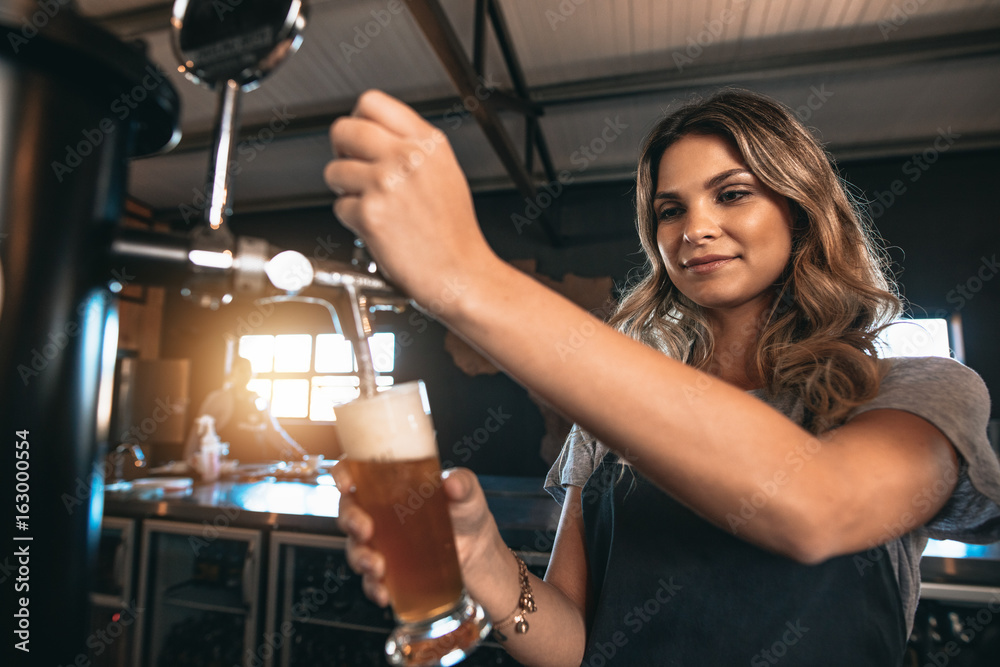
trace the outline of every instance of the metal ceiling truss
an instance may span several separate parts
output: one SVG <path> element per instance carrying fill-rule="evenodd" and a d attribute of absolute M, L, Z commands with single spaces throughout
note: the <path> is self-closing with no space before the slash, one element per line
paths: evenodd
<path fill-rule="evenodd" d="M 408 6 L 462 98 L 474 93 L 485 68 L 488 23 L 492 28 L 512 83 L 513 91 L 491 90 L 488 100 L 473 113 L 518 190 L 533 200 L 537 193 L 533 171 L 536 151 L 548 182 L 555 181 L 555 171 L 538 119 L 546 108 L 576 105 L 628 98 L 676 94 L 699 87 L 781 81 L 793 77 L 815 77 L 992 56 L 1000 53 L 1000 30 L 990 29 L 959 35 L 935 36 L 797 54 L 793 60 L 784 55 L 692 67 L 680 73 L 658 70 L 528 88 L 519 62 L 511 46 L 510 32 L 497 0 L 476 0 L 471 63 L 438 0 L 405 0 Z M 170 2 L 98 19 L 105 27 L 121 35 L 136 37 L 153 29 L 161 29 L 169 19 Z M 283 132 L 281 140 L 326 133 L 333 119 L 350 113 L 350 108 L 337 108 L 295 118 Z M 882 142 L 869 145 L 829 147 L 841 159 L 863 159 L 904 154 L 917 144 L 910 142 Z M 497 115 L 498 110 L 513 111 L 525 117 L 525 141 L 523 162 Z M 455 109 L 455 97 L 409 103 L 418 113 L 430 120 L 440 120 Z M 211 147 L 211 132 L 187 133 L 173 154 L 203 151 Z M 1000 144 L 1000 134 L 988 134 L 964 143 L 971 148 L 994 148 Z M 240 138 L 250 138 L 267 125 L 247 119 Z M 549 218 L 540 224 L 552 243 L 560 241 Z M 631 173 L 614 171 L 601 175 L 607 179 L 627 178 Z M 502 188 L 502 182 L 479 184 L 487 189 Z M 271 208 L 270 202 L 250 202 L 251 207 Z"/>
<path fill-rule="evenodd" d="M 917 64 L 996 55 L 1000 52 L 1000 30 L 990 29 L 966 35 L 928 38 L 875 45 L 866 48 L 834 49 L 799 55 L 791 64 L 786 56 L 712 66 L 693 67 L 681 74 L 671 72 L 668 77 L 662 70 L 534 87 L 528 91 L 527 102 L 498 91 L 492 95 L 498 105 L 513 109 L 515 104 L 528 104 L 541 115 L 543 109 L 554 106 L 567 106 L 631 97 L 677 94 L 696 88 L 717 85 L 742 85 L 783 80 L 790 76 L 809 77 L 906 66 Z M 282 133 L 282 138 L 326 133 L 334 118 L 351 113 L 349 108 L 338 108 L 295 118 Z M 415 110 L 429 120 L 441 119 L 455 108 L 456 98 L 450 97 L 410 103 Z M 172 154 L 207 150 L 211 144 L 211 132 L 187 133 Z M 256 124 L 251 120 L 243 124 L 241 136 L 246 139 L 254 135 L 267 124 Z M 543 141 L 538 154 L 548 154 Z M 550 171 L 546 166 L 547 177 L 552 180 Z M 885 151 L 875 150 L 881 156 Z"/>
<path fill-rule="evenodd" d="M 410 12 L 446 71 L 462 100 L 475 99 L 481 102 L 470 109 L 470 105 L 464 105 L 478 122 L 488 141 L 521 194 L 533 202 L 538 195 L 532 171 L 535 147 L 549 182 L 556 181 L 555 173 L 547 147 L 538 124 L 541 108 L 531 102 L 520 65 L 510 43 L 509 31 L 499 7 L 494 0 L 476 0 L 474 27 L 473 57 L 470 61 L 439 0 L 406 0 Z M 514 96 L 491 90 L 485 100 L 480 93 L 486 54 L 487 16 L 501 51 L 514 88 Z M 525 116 L 525 156 L 522 160 L 497 113 L 499 105 L 517 111 Z M 560 245 L 559 235 L 551 217 L 544 210 L 538 219 L 550 244 Z"/>

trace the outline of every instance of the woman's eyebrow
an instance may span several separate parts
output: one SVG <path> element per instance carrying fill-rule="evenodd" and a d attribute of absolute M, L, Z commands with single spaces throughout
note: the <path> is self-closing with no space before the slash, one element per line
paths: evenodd
<path fill-rule="evenodd" d="M 712 177 L 703 184 L 704 189 L 710 189 L 715 187 L 729 178 L 736 175 L 744 175 L 753 176 L 752 172 L 744 168 L 734 168 L 720 173 Z M 659 191 L 654 196 L 654 201 L 669 199 L 680 199 L 680 195 L 675 191 Z"/>
<path fill-rule="evenodd" d="M 734 175 L 746 175 L 753 176 L 753 174 L 748 170 L 744 168 L 735 168 L 720 173 L 709 179 L 704 185 L 705 190 L 715 187 Z"/>

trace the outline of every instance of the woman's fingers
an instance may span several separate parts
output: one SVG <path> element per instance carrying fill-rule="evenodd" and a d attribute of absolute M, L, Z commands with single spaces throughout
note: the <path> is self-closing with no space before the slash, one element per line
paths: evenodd
<path fill-rule="evenodd" d="M 374 532 L 374 524 L 372 518 L 351 500 L 345 503 L 342 498 L 340 514 L 338 518 L 338 525 L 345 534 L 359 543 L 365 543 L 370 540 Z"/>
<path fill-rule="evenodd" d="M 344 463 L 339 463 L 330 470 L 341 493 L 340 506 L 338 514 L 338 525 L 347 537 L 346 558 L 348 566 L 354 571 L 362 576 L 362 587 L 367 597 L 383 608 L 389 604 L 388 591 L 384 584 L 385 562 L 383 555 L 371 547 L 369 543 L 374 533 L 374 523 L 371 517 L 358 506 L 353 497 L 353 480 Z"/>
<path fill-rule="evenodd" d="M 339 197 L 360 195 L 370 188 L 378 181 L 379 172 L 377 167 L 371 163 L 358 160 L 341 158 L 330 162 L 324 168 L 323 177 L 328 187 Z"/>
<path fill-rule="evenodd" d="M 381 579 L 375 579 L 366 575 L 362 580 L 362 589 L 366 596 L 373 602 L 381 607 L 387 607 L 390 603 L 388 590 Z"/>
<path fill-rule="evenodd" d="M 348 565 L 355 572 L 362 576 L 362 587 L 367 597 L 381 606 L 389 605 L 388 591 L 384 583 L 385 569 L 385 559 L 380 553 L 366 546 L 358 544 L 353 538 L 349 537 L 346 553 Z"/>
<path fill-rule="evenodd" d="M 390 150 L 399 137 L 387 128 L 370 119 L 348 116 L 338 118 L 331 124 L 329 132 L 331 144 L 336 157 L 349 158 L 370 161 L 376 159 Z"/>
<path fill-rule="evenodd" d="M 338 119 L 329 133 L 335 153 L 343 157 L 329 164 L 323 174 L 329 188 L 338 196 L 333 210 L 342 223 L 365 242 L 381 273 L 418 304 L 432 307 L 445 320 L 448 309 L 457 309 L 468 291 L 465 277 L 488 273 L 488 264 L 499 261 L 487 244 L 478 226 L 468 184 L 444 133 L 400 101 L 378 91 L 368 91 L 359 98 L 351 118 Z"/>
<path fill-rule="evenodd" d="M 483 531 L 491 516 L 486 499 L 476 475 L 467 469 L 461 468 L 448 469 L 442 473 L 443 489 L 449 501 L 449 505 L 453 527 L 457 536 L 479 536 Z"/>
<path fill-rule="evenodd" d="M 357 542 L 354 538 L 348 537 L 349 544 L 346 552 L 348 565 L 359 574 L 381 580 L 385 574 L 385 559 L 381 554 L 370 547 Z"/>
<path fill-rule="evenodd" d="M 369 119 L 381 125 L 391 131 L 403 137 L 419 137 L 433 131 L 433 127 L 411 108 L 402 102 L 381 91 L 372 89 L 361 94 L 352 113 L 354 117 Z"/>
<path fill-rule="evenodd" d="M 442 471 L 443 488 L 449 500 L 453 502 L 463 502 L 468 501 L 475 491 L 478 484 L 478 480 L 473 472 L 464 468 L 450 468 Z"/>
<path fill-rule="evenodd" d="M 330 469 L 330 473 L 334 480 L 336 486 L 343 496 L 351 493 L 353 489 L 353 479 L 346 465 L 343 461 L 339 461 Z"/>

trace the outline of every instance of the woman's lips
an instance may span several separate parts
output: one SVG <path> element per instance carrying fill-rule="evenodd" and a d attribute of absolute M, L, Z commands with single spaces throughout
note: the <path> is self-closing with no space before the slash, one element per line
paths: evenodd
<path fill-rule="evenodd" d="M 691 264 L 685 267 L 688 271 L 697 274 L 704 274 L 712 272 L 737 259 L 736 257 L 731 257 L 729 258 L 724 258 L 701 263 Z"/>

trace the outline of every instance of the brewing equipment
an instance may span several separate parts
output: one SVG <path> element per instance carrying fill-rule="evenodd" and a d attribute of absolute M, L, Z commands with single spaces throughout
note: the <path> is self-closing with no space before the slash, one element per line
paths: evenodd
<path fill-rule="evenodd" d="M 142 53 L 77 16 L 66 3 L 0 0 L 0 273 L 3 277 L 0 318 L 0 431 L 4 439 L 4 487 L 18 492 L 20 503 L 4 503 L 5 550 L 4 577 L 13 594 L 4 596 L 7 621 L 20 614 L 14 639 L 24 650 L 14 650 L 15 657 L 39 665 L 71 664 L 87 650 L 89 574 L 96 552 L 103 497 L 103 455 L 107 444 L 112 378 L 117 340 L 117 311 L 108 284 L 116 280 L 104 251 L 122 212 L 128 158 L 165 149 L 177 141 L 178 97 L 164 75 Z"/>
<path fill-rule="evenodd" d="M 297 253 L 283 252 L 262 239 L 234 237 L 225 224 L 229 211 L 228 160 L 237 137 L 238 97 L 296 48 L 305 19 L 301 0 L 279 3 L 248 0 L 232 4 L 224 25 L 211 22 L 212 2 L 178 1 L 174 16 L 175 37 L 186 71 L 199 80 L 220 87 L 220 119 L 210 177 L 212 196 L 203 225 L 187 235 L 118 228 L 126 190 L 127 158 L 171 148 L 178 140 L 179 101 L 172 85 L 138 48 L 124 43 L 75 14 L 68 3 L 0 0 L 0 97 L 0 303 L 1 433 L 23 456 L 4 466 L 5 474 L 25 502 L 5 505 L 8 542 L 23 553 L 23 563 L 4 561 L 4 577 L 23 574 L 24 586 L 8 599 L 8 619 L 15 618 L 32 664 L 79 664 L 92 646 L 88 623 L 89 574 L 97 551 L 117 340 L 117 314 L 114 294 L 127 282 L 181 286 L 200 304 L 217 307 L 239 294 L 256 296 L 295 293 L 311 285 L 331 287 L 351 298 L 340 320 L 356 322 L 342 332 L 354 341 L 371 333 L 366 317 L 371 308 L 398 308 L 406 302 L 369 265 L 309 260 Z"/>

